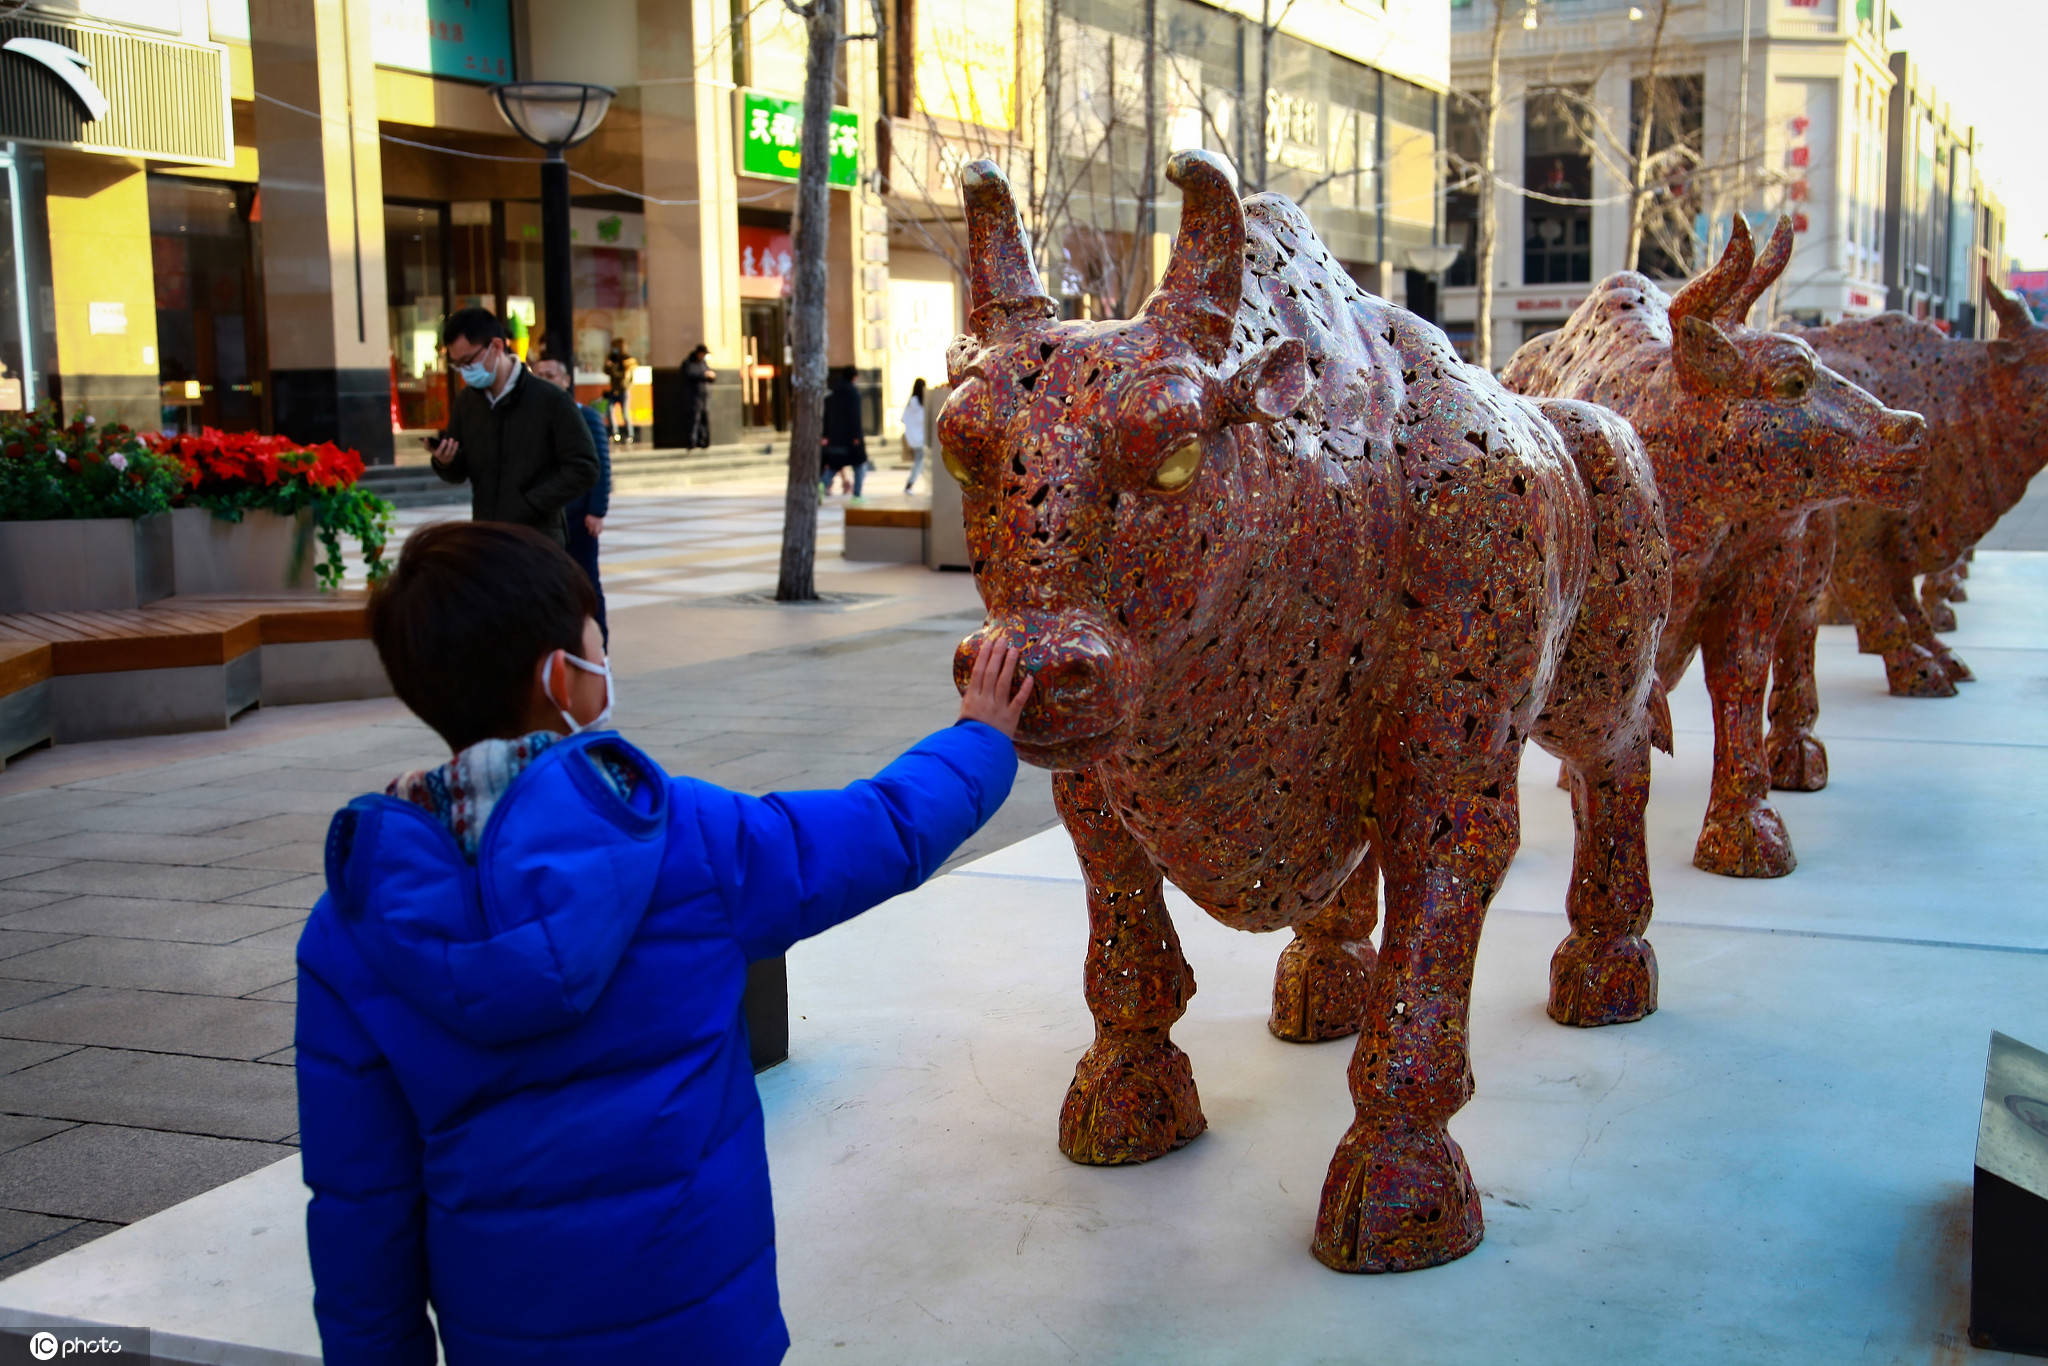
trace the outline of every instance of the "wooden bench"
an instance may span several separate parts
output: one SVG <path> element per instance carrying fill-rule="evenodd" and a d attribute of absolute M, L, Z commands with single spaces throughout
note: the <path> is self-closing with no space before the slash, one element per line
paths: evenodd
<path fill-rule="evenodd" d="M 140 608 L 81 612 L 0 614 L 0 759 L 40 744 L 225 727 L 236 714 L 261 702 L 273 705 L 385 695 L 389 689 L 368 639 L 364 596 L 361 592 L 320 595 L 172 596 Z"/>
<path fill-rule="evenodd" d="M 926 544 L 932 511 L 927 503 L 905 497 L 864 500 L 859 506 L 850 504 L 844 508 L 844 538 L 842 556 L 846 560 L 897 563 L 923 563 L 926 558 Z"/>

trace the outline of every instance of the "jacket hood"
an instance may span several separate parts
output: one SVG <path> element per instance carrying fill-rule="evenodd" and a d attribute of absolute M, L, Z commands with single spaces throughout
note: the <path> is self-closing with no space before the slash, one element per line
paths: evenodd
<path fill-rule="evenodd" d="M 359 797 L 334 816 L 326 844 L 328 898 L 337 921 L 374 972 L 408 1002 L 453 1032 L 478 1043 L 501 1044 L 554 1032 L 581 1019 L 599 999 L 648 908 L 666 850 L 667 778 L 645 755 L 609 732 L 558 741 L 517 776 L 491 812 L 472 866 L 450 833 L 425 810 L 385 795 Z M 631 799 L 621 797 L 604 775 L 595 752 L 638 773 Z"/>

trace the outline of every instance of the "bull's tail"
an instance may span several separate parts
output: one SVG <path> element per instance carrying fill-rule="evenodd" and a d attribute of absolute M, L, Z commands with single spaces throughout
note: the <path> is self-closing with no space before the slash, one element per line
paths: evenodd
<path fill-rule="evenodd" d="M 1653 678 L 1647 706 L 1651 725 L 1650 743 L 1668 755 L 1675 754 L 1673 728 L 1665 686 L 1660 678 Z"/>

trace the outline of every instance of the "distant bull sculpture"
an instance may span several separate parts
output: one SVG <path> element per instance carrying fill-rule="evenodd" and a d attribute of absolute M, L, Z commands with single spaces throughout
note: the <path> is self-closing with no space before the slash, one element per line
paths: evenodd
<path fill-rule="evenodd" d="M 2023 497 L 2033 477 L 2048 464 L 2048 328 L 2036 324 L 2027 306 L 1986 276 L 1985 296 L 1999 323 L 1996 341 L 1961 340 L 1897 312 L 1800 332 L 1826 360 L 1888 403 L 1922 412 L 1929 425 L 1926 473 L 1906 510 L 1859 503 L 1839 510 L 1834 521 L 1833 596 L 1856 626 L 1860 650 L 1883 656 L 1889 689 L 1895 696 L 1950 697 L 1971 672 L 1934 633 L 1953 624 L 1943 597 L 1955 597 L 1959 568 L 1978 541 Z M 1779 687 L 1810 688 L 1814 617 L 1810 596 L 1785 629 Z M 1773 747 L 1785 729 L 1788 741 L 1814 718 L 1787 711 L 1781 723 L 1774 698 Z M 1930 576 L 1917 599 L 1913 582 L 1918 575 Z"/>
<path fill-rule="evenodd" d="M 1901 509 L 1911 494 L 1924 424 L 1917 414 L 1889 409 L 1824 365 L 1803 340 L 1747 327 L 1748 312 L 1788 264 L 1793 244 L 1790 222 L 1782 221 L 1760 260 L 1740 216 L 1722 259 L 1671 298 L 1641 274 L 1622 271 L 1599 284 L 1561 330 L 1529 341 L 1508 363 L 1502 380 L 1516 392 L 1586 400 L 1610 408 L 1632 423 L 1651 459 L 1668 522 L 1675 573 L 1672 609 L 1657 657 L 1663 686 L 1674 688 L 1696 653 L 1702 654 L 1716 724 L 1712 791 L 1693 863 L 1706 871 L 1733 876 L 1774 877 L 1791 873 L 1797 861 L 1782 820 L 1767 800 L 1773 779 L 1764 744 L 1764 703 L 1775 640 L 1803 587 L 1818 570 L 1806 526 L 1815 510 L 1856 499 Z"/>
<path fill-rule="evenodd" d="M 1348 1074 L 1356 1112 L 1327 1172 L 1312 1247 L 1341 1271 L 1407 1271 L 1463 1256 L 1482 1236 L 1480 1200 L 1447 1123 L 1474 1090 L 1465 1030 L 1480 923 L 1518 845 L 1517 763 L 1530 738 L 1564 759 L 1572 775 L 1578 832 L 1567 936 L 1552 961 L 1549 1012 L 1588 1026 L 1641 1018 L 1657 1003 L 1643 824 L 1651 742 L 1670 743 L 1652 658 L 1667 608 L 1669 565 L 1648 464 L 1627 425 L 1593 407 L 1518 399 L 1458 359 L 1439 329 L 1357 288 L 1290 202 L 1268 194 L 1240 203 L 1227 167 L 1207 152 L 1180 152 L 1166 166 L 1183 195 L 1180 230 L 1158 289 L 1132 321 L 1061 321 L 1038 278 L 1006 181 L 990 162 L 966 168 L 972 315 L 948 356 L 953 391 L 936 424 L 942 457 L 962 486 L 968 547 L 988 618 L 955 660 L 962 678 L 982 637 L 1010 639 L 1038 680 L 1015 741 L 1024 759 L 1056 771 L 1054 795 L 1084 867 L 1090 934 L 1083 988 L 1097 1027 L 1059 1114 L 1060 1149 L 1078 1163 L 1125 1164 L 1165 1155 L 1205 1129 L 1190 1062 L 1169 1036 L 1196 987 L 1161 894 L 1164 876 L 1225 925 L 1255 931 L 1294 928 L 1277 968 L 1271 1030 L 1294 1041 L 1361 1033 Z M 1371 947 L 1381 872 L 1388 891 L 1383 947 Z"/>

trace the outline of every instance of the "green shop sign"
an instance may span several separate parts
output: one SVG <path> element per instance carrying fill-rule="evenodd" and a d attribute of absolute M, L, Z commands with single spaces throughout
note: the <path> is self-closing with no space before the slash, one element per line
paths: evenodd
<path fill-rule="evenodd" d="M 798 178 L 802 116 L 801 102 L 743 89 L 740 93 L 740 171 L 746 175 L 792 181 Z M 828 184 L 837 188 L 852 188 L 859 179 L 859 123 L 853 111 L 834 106 L 830 116 Z"/>

